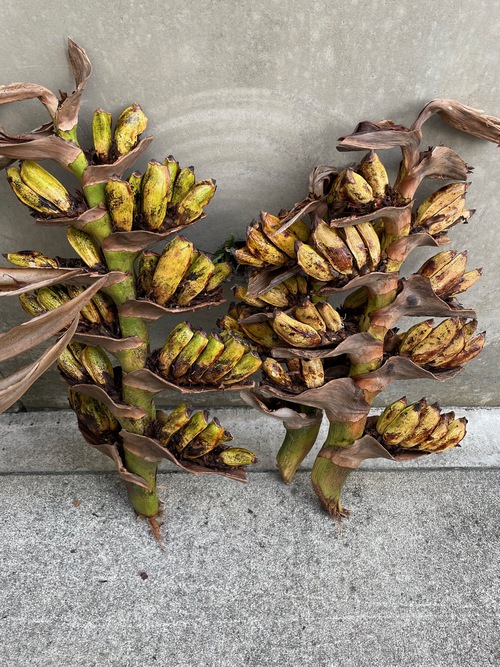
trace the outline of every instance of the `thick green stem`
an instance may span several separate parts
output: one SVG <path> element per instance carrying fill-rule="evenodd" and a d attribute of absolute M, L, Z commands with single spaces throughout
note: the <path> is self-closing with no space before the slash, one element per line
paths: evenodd
<path fill-rule="evenodd" d="M 149 490 L 132 483 L 127 483 L 127 489 L 130 500 L 136 512 L 141 515 L 147 517 L 153 517 L 157 515 L 159 510 L 159 501 L 157 491 L 157 485 L 156 481 L 158 464 L 152 462 L 146 461 L 132 453 L 125 448 L 124 461 L 127 470 L 142 477 L 150 486 Z"/>
<path fill-rule="evenodd" d="M 277 464 L 282 478 L 285 483 L 290 483 L 296 471 L 315 443 L 318 435 L 321 424 L 321 419 L 317 423 L 297 429 L 286 429 L 286 433 L 285 438 L 277 455 Z M 316 409 L 305 406 L 301 406 L 301 412 L 305 414 L 314 414 L 318 412 Z"/>
<path fill-rule="evenodd" d="M 348 511 L 343 509 L 340 498 L 343 485 L 353 469 L 339 466 L 330 459 L 322 456 L 322 452 L 328 447 L 348 447 L 363 434 L 366 418 L 364 417 L 356 422 L 331 422 L 326 440 L 315 461 L 311 475 L 313 487 L 320 501 L 327 511 L 329 515 L 338 520 L 349 515 Z"/>

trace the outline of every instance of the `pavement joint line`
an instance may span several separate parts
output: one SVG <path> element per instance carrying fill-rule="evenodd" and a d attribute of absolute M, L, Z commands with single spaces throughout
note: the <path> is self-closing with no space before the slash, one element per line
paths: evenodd
<path fill-rule="evenodd" d="M 395 469 L 381 468 L 361 468 L 353 469 L 353 472 L 362 473 L 376 473 L 401 474 L 412 472 L 420 474 L 424 473 L 441 472 L 453 472 L 457 471 L 472 472 L 499 471 L 500 466 L 480 466 L 428 467 L 424 468 L 408 467 Z M 25 477 L 54 477 L 83 476 L 117 475 L 113 470 L 94 471 L 0 471 L 0 477 L 20 476 Z M 278 473 L 277 468 L 272 469 L 249 471 L 250 476 L 273 473 Z M 159 470 L 157 475 L 174 475 L 185 474 L 185 471 L 179 470 Z M 311 470 L 304 469 L 298 470 L 296 474 L 310 474 Z M 211 476 L 209 474 L 204 474 L 203 477 Z"/>

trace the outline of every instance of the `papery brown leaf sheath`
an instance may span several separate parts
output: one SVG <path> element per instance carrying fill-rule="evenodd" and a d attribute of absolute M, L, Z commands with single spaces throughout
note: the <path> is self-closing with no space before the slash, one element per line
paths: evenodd
<path fill-rule="evenodd" d="M 394 457 L 376 439 L 369 435 L 366 435 L 361 438 L 356 440 L 348 447 L 343 447 L 327 446 L 322 448 L 317 457 L 328 459 L 339 466 L 351 469 L 356 469 L 364 460 L 374 458 L 382 458 L 394 461 Z"/>
<path fill-rule="evenodd" d="M 283 405 L 274 409 L 266 404 L 266 398 L 256 390 L 244 391 L 240 392 L 241 399 L 249 406 L 262 412 L 266 415 L 282 422 L 287 430 L 296 430 L 316 425 L 322 421 L 322 413 L 320 409 L 314 414 L 309 414 L 301 413 L 287 406 Z M 275 399 L 271 399 L 267 398 L 268 403 L 276 402 Z"/>
<path fill-rule="evenodd" d="M 457 101 L 448 99 L 434 99 L 426 105 L 417 118 L 411 129 L 419 130 L 426 121 L 433 115 L 437 113 L 448 124 L 461 131 L 474 136 L 500 145 L 500 119 L 486 114 L 481 110 L 464 105 Z"/>
<path fill-rule="evenodd" d="M 124 375 L 123 383 L 130 387 L 144 391 L 153 394 L 159 393 L 167 389 L 171 389 L 183 394 L 192 394 L 209 393 L 225 391 L 232 391 L 253 388 L 254 382 L 246 382 L 239 384 L 230 385 L 229 387 L 219 386 L 212 387 L 205 385 L 177 385 L 154 373 L 146 368 L 145 368 Z"/>
<path fill-rule="evenodd" d="M 138 143 L 136 147 L 129 152 L 110 164 L 96 165 L 92 165 L 86 168 L 83 175 L 82 186 L 85 188 L 99 183 L 103 183 L 107 181 L 113 176 L 121 177 L 123 173 L 131 168 L 142 154 L 149 146 L 153 140 L 152 136 L 141 139 Z"/>
<path fill-rule="evenodd" d="M 78 123 L 78 116 L 81 102 L 81 98 L 92 69 L 90 61 L 85 51 L 77 44 L 72 39 L 68 39 L 68 54 L 74 77 L 76 86 L 76 90 L 71 94 L 64 97 L 57 110 L 55 116 L 55 124 L 58 130 L 65 131 L 71 131 Z"/>
<path fill-rule="evenodd" d="M 62 351 L 70 341 L 75 331 L 78 324 L 78 317 L 76 317 L 69 328 L 61 338 L 51 346 L 33 363 L 20 369 L 8 376 L 0 379 L 0 412 L 3 412 L 13 405 L 46 370 L 55 362 Z"/>
<path fill-rule="evenodd" d="M 204 308 L 215 307 L 223 303 L 225 300 L 219 291 L 219 298 L 210 298 L 195 304 L 182 307 L 168 307 L 162 306 L 152 301 L 145 299 L 141 299 L 129 300 L 118 307 L 119 315 L 126 317 L 139 317 L 148 320 L 155 320 L 170 314 L 178 314 L 192 312 Z"/>

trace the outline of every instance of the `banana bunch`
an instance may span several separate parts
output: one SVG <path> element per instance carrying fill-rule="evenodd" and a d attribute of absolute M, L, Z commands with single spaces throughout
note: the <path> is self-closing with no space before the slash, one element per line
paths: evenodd
<path fill-rule="evenodd" d="M 112 364 L 109 358 L 101 348 L 96 346 L 86 346 L 72 341 L 63 351 L 59 357 L 57 363 L 58 368 L 69 384 L 95 384 L 108 392 L 116 395 L 116 389 L 114 381 L 114 373 Z"/>
<path fill-rule="evenodd" d="M 260 357 L 241 337 L 225 330 L 219 335 L 215 333 L 209 334 L 199 329 L 193 329 L 188 322 L 182 322 L 171 331 L 163 347 L 154 358 L 152 365 L 165 377 L 176 384 L 185 385 L 229 386 L 240 383 L 257 371 L 261 365 Z"/>
<path fill-rule="evenodd" d="M 202 215 L 204 209 L 214 196 L 216 188 L 215 181 L 207 179 L 196 182 L 193 168 L 189 167 L 182 169 L 171 155 L 161 163 L 155 160 L 150 161 L 143 175 L 136 170 L 127 180 L 114 176 L 108 180 L 105 186 L 106 202 L 115 231 L 129 231 L 135 228 L 157 231 L 164 227 L 168 228 L 190 224 Z"/>
<path fill-rule="evenodd" d="M 146 130 L 148 120 L 139 104 L 133 104 L 123 110 L 118 118 L 113 135 L 112 128 L 112 115 L 99 108 L 93 114 L 92 129 L 95 161 L 100 164 L 106 164 L 130 152 L 137 144 L 140 134 Z"/>
<path fill-rule="evenodd" d="M 274 310 L 268 319 L 258 322 L 248 323 L 241 321 L 252 315 L 256 314 L 260 311 L 243 304 L 231 304 L 228 315 L 218 320 L 217 324 L 223 329 L 243 335 L 264 348 L 271 349 L 286 344 L 293 347 L 306 348 L 314 348 L 338 339 L 338 333 L 343 327 L 342 319 L 337 311 L 327 302 L 321 301 L 315 304 L 307 297 L 302 297 L 298 304 L 291 308 L 290 314 L 278 309 Z M 263 300 L 263 295 L 258 298 Z"/>
<path fill-rule="evenodd" d="M 261 365 L 265 380 L 276 386 L 282 390 L 295 394 L 301 393 L 307 389 L 321 387 L 325 382 L 325 371 L 322 359 L 301 359 L 295 358 L 287 359 L 285 363 L 286 368 L 276 360 L 268 356 Z"/>
<path fill-rule="evenodd" d="M 161 444 L 172 452 L 179 459 L 195 460 L 202 459 L 204 464 L 221 464 L 225 467 L 237 467 L 249 465 L 256 462 L 256 456 L 251 452 L 242 448 L 228 448 L 223 444 L 234 439 L 228 430 L 224 429 L 217 418 L 210 419 L 208 411 L 194 411 L 192 407 L 182 402 L 158 426 L 158 438 Z"/>
<path fill-rule="evenodd" d="M 251 266 L 255 268 L 264 268 L 281 266 L 297 258 L 297 250 L 296 243 L 305 242 L 309 239 L 310 233 L 309 227 L 301 220 L 296 221 L 285 231 L 277 233 L 283 223 L 281 219 L 266 212 L 262 212 L 259 221 L 254 221 L 247 229 L 246 245 L 234 251 L 235 258 L 239 264 Z"/>
<path fill-rule="evenodd" d="M 466 272 L 467 256 L 467 251 L 459 253 L 453 250 L 449 250 L 439 253 L 432 257 L 423 264 L 418 271 L 418 273 L 428 278 L 435 293 L 442 298 L 450 298 L 464 292 L 476 282 L 482 276 L 482 269 L 474 269 Z"/>
<path fill-rule="evenodd" d="M 48 218 L 54 218 L 75 215 L 77 208 L 77 202 L 58 180 L 36 162 L 25 160 L 20 163 L 20 168 L 13 166 L 6 169 L 7 180 L 17 198 L 24 204 L 28 206 L 35 215 L 41 214 Z"/>
<path fill-rule="evenodd" d="M 85 291 L 84 286 L 70 285 L 53 285 L 49 287 L 43 287 L 37 290 L 32 294 L 27 292 L 20 295 L 19 299 L 22 307 L 31 317 L 36 317 L 57 308 L 75 298 Z M 111 299 L 99 290 L 82 309 L 80 315 L 80 323 L 84 330 L 102 331 L 114 335 L 118 333 L 118 318 L 115 305 Z"/>
<path fill-rule="evenodd" d="M 485 331 L 474 336 L 477 326 L 477 320 L 468 321 L 463 318 L 447 318 L 435 327 L 433 319 L 416 324 L 401 336 L 398 353 L 409 358 L 419 366 L 427 365 L 435 369 L 448 369 L 461 366 L 478 355 L 485 343 Z"/>
<path fill-rule="evenodd" d="M 435 236 L 445 231 L 458 223 L 467 221 L 475 211 L 465 209 L 465 200 L 468 184 L 463 182 L 456 182 L 447 185 L 436 191 L 420 204 L 414 215 L 413 226 L 424 228 L 430 235 Z"/>
<path fill-rule="evenodd" d="M 192 303 L 195 299 L 210 298 L 221 285 L 232 273 L 232 268 L 230 264 L 225 262 L 214 263 L 207 255 L 195 249 L 192 243 L 181 236 L 175 236 L 165 247 L 161 255 L 150 251 L 144 251 L 139 255 L 136 274 L 138 296 L 150 299 L 163 306 L 178 306 L 185 307 Z"/>
<path fill-rule="evenodd" d="M 408 405 L 406 396 L 389 405 L 378 418 L 375 426 L 377 434 L 381 437 L 383 444 L 391 448 L 397 448 L 410 449 L 414 451 L 441 452 L 456 447 L 465 436 L 467 420 L 463 418 L 456 419 L 453 412 L 442 414 L 438 404 L 428 405 L 424 398 L 416 403 Z"/>
<path fill-rule="evenodd" d="M 327 196 L 327 203 L 343 213 L 350 208 L 357 209 L 361 206 L 386 198 L 389 181 L 386 169 L 378 156 L 374 151 L 370 151 L 355 168 L 348 167 L 340 172 L 335 178 Z"/>
<path fill-rule="evenodd" d="M 381 250 L 380 239 L 371 222 L 365 222 L 341 228 L 332 228 L 324 221 L 317 218 L 314 222 L 309 244 L 298 242 L 297 247 L 297 262 L 306 274 L 319 281 L 326 282 L 336 279 L 350 277 L 376 270 L 381 260 Z"/>
<path fill-rule="evenodd" d="M 70 387 L 68 387 L 68 397 L 70 406 L 76 414 L 79 422 L 101 443 L 115 443 L 118 439 L 118 434 L 121 429 L 120 424 L 103 403 L 89 396 L 76 392 Z"/>

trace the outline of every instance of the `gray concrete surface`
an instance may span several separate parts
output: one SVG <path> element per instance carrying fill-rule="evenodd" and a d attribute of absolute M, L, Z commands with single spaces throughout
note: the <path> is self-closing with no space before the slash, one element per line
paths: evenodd
<path fill-rule="evenodd" d="M 318 163 L 342 164 L 356 158 L 336 153 L 335 138 L 352 130 L 359 120 L 389 118 L 409 125 L 424 104 L 434 97 L 452 97 L 500 116 L 497 24 L 500 13 L 499 1 L 399 3 L 394 0 L 379 0 L 369 3 L 318 0 L 313 3 L 248 0 L 237 3 L 221 0 L 183 6 L 167 1 L 100 3 L 44 2 L 43 12 L 34 0 L 23 0 L 3 6 L 0 52 L 0 82 L 35 81 L 53 90 L 72 88 L 64 45 L 68 34 L 87 49 L 95 68 L 82 105 L 82 142 L 89 142 L 91 112 L 100 105 L 115 114 L 134 100 L 142 103 L 157 141 L 146 159 L 173 154 L 184 164 L 195 164 L 199 177 L 216 177 L 219 188 L 206 221 L 187 233 L 202 248 L 211 251 L 232 233 L 241 238 L 247 223 L 263 209 L 277 212 L 305 195 L 309 170 Z M 478 210 L 473 224 L 453 232 L 454 248 L 469 248 L 470 267 L 484 266 L 485 278 L 463 301 L 468 305 L 477 304 L 481 327 L 489 330 L 489 342 L 482 356 L 458 379 L 444 387 L 422 383 L 423 390 L 449 405 L 499 405 L 499 293 L 496 214 L 500 204 L 497 180 L 497 152 L 494 146 L 460 135 L 433 119 L 428 125 L 425 145 L 443 142 L 455 148 L 475 169 L 468 202 Z M 48 253 L 68 254 L 63 233 L 35 226 L 13 197 L 4 179 L 0 179 L 0 227 L 2 252 L 33 247 Z M 0 109 L 0 124 L 12 132 L 25 130 L 45 121 L 43 109 L 35 101 Z M 65 390 L 50 372 L 24 398 L 25 407 L 65 407 Z M 17 304 L 4 305 L 3 328 L 22 321 Z M 197 315 L 192 321 L 211 327 L 220 311 Z M 155 327 L 154 340 L 158 343 L 173 324 L 167 321 Z M 420 264 L 428 252 L 420 250 L 409 269 Z M 230 394 L 213 399 L 227 404 Z M 396 387 L 388 393 L 387 401 L 399 393 Z M 399 158 L 391 153 L 388 159 L 393 166 Z M 6 363 L 1 372 L 8 373 L 14 365 Z"/>
<path fill-rule="evenodd" d="M 70 665 L 74 667 L 140 667 L 148 665 L 235 667 L 248 666 L 375 667 L 484 667 L 498 664 L 498 502 L 496 491 L 499 471 L 477 470 L 362 472 L 350 478 L 344 500 L 354 513 L 340 536 L 335 524 L 318 509 L 306 472 L 299 474 L 291 489 L 278 484 L 273 473 L 251 473 L 249 485 L 169 474 L 160 477 L 167 488 L 165 508 L 165 551 L 160 551 L 143 524 L 135 521 L 117 477 L 103 474 L 7 476 L 0 487 L 1 560 L 0 659 L 9 667 Z"/>
<path fill-rule="evenodd" d="M 159 477 L 164 504 L 162 552 L 143 523 L 135 519 L 122 484 L 101 456 L 90 450 L 77 434 L 70 411 L 9 414 L 0 417 L 0 663 L 10 666 L 139 667 L 146 665 L 231 667 L 280 665 L 322 667 L 484 667 L 497 664 L 500 657 L 498 637 L 498 489 L 500 410 L 466 410 L 470 433 L 460 450 L 403 465 L 374 460 L 351 476 L 344 489 L 343 503 L 354 512 L 341 531 L 320 509 L 309 481 L 309 460 L 290 486 L 282 485 L 274 469 L 272 441 L 281 438 L 272 421 L 248 410 L 218 410 L 221 419 L 234 433 L 237 444 L 255 447 L 261 461 L 244 485 L 215 477 L 201 478 L 166 470 Z"/>

